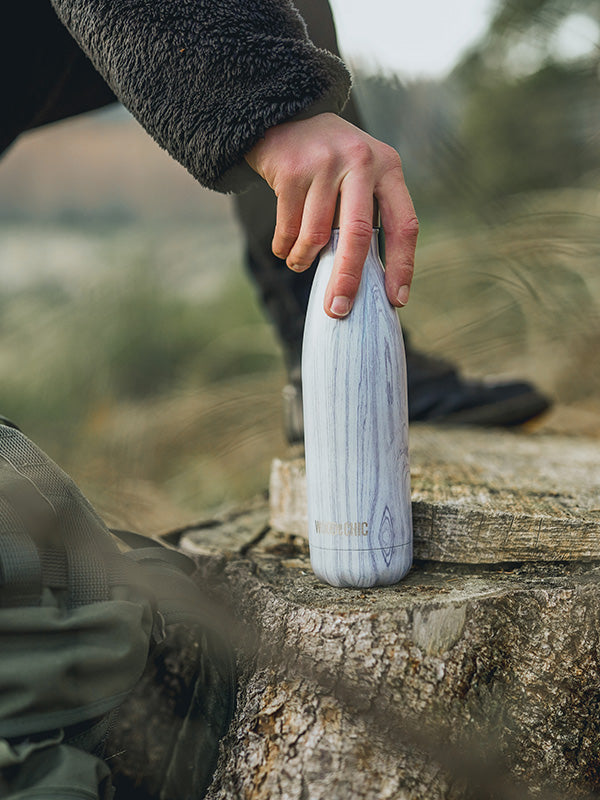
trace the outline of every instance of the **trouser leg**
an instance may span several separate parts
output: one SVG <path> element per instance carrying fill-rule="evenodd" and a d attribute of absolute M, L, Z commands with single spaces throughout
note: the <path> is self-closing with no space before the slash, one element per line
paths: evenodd
<path fill-rule="evenodd" d="M 235 198 L 236 211 L 243 230 L 246 251 L 245 256 L 246 264 L 257 287 L 266 312 L 276 328 L 283 347 L 288 370 L 293 371 L 299 364 L 305 315 L 315 270 L 311 269 L 299 274 L 293 272 L 286 267 L 285 262 L 273 255 L 271 248 L 276 216 L 276 202 L 274 194 L 266 182 L 260 182 L 251 189 Z M 316 45 L 339 55 L 333 18 L 327 0 L 295 0 L 295 4 L 307 24 L 309 34 Z M 363 127 L 357 107 L 351 96 L 342 116 L 353 124 Z"/>

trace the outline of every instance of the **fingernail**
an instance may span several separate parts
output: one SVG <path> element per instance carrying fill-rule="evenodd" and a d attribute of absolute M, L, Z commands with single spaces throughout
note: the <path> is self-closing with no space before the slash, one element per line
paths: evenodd
<path fill-rule="evenodd" d="M 398 291 L 397 296 L 397 301 L 401 306 L 405 306 L 408 303 L 410 287 L 407 285 L 402 285 Z"/>
<path fill-rule="evenodd" d="M 308 267 L 308 265 L 293 263 L 295 264 L 289 264 L 288 267 L 294 271 L 299 272 L 305 271 Z"/>
<path fill-rule="evenodd" d="M 330 309 L 331 313 L 339 317 L 344 317 L 348 315 L 351 309 L 352 304 L 349 298 L 342 296 L 336 296 L 331 304 Z"/>

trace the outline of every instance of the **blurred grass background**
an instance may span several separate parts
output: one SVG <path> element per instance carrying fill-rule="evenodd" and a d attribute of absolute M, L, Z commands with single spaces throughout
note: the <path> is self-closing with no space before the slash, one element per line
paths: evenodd
<path fill-rule="evenodd" d="M 271 458 L 285 452 L 279 395 L 286 378 L 277 342 L 260 309 L 243 267 L 242 241 L 227 198 L 203 190 L 149 138 L 123 110 L 111 109 L 24 135 L 0 164 L 0 407 L 75 478 L 110 522 L 156 533 L 182 524 L 266 489 Z M 537 429 L 600 436 L 600 93 L 597 5 L 538 0 L 525 4 L 499 3 L 488 33 L 444 80 L 403 82 L 396 76 L 355 71 L 356 92 L 373 132 L 400 149 L 422 228 L 412 300 L 400 316 L 415 346 L 453 361 L 469 374 L 530 378 L 555 399 L 556 407 Z M 592 45 L 575 57 L 560 55 L 555 38 L 574 13 L 588 20 Z"/>

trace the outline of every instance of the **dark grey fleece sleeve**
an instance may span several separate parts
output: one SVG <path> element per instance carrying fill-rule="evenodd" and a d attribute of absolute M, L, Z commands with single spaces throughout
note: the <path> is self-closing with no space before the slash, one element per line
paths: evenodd
<path fill-rule="evenodd" d="M 240 191 L 253 174 L 242 158 L 269 128 L 311 109 L 340 111 L 348 95 L 350 78 L 341 60 L 326 51 L 317 49 L 308 39 L 304 23 L 288 0 L 51 0 L 57 14 L 118 97 L 156 141 L 193 174 L 203 185 L 223 191 Z"/>

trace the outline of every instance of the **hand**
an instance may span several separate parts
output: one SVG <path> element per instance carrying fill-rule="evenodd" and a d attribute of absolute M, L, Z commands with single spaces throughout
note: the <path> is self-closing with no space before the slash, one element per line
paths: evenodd
<path fill-rule="evenodd" d="M 272 248 L 275 255 L 286 260 L 288 267 L 299 272 L 306 270 L 329 240 L 338 196 L 340 200 L 340 236 L 332 276 L 325 295 L 325 311 L 332 318 L 344 317 L 350 312 L 359 286 L 363 266 L 369 249 L 372 232 L 373 196 L 377 198 L 386 239 L 386 293 L 393 306 L 403 306 L 407 303 L 414 267 L 414 256 L 418 231 L 418 221 L 404 180 L 400 158 L 394 149 L 380 142 L 334 114 L 326 113 L 304 120 L 284 123 L 271 128 L 246 156 L 248 164 L 267 181 L 277 196 L 277 219 Z"/>

